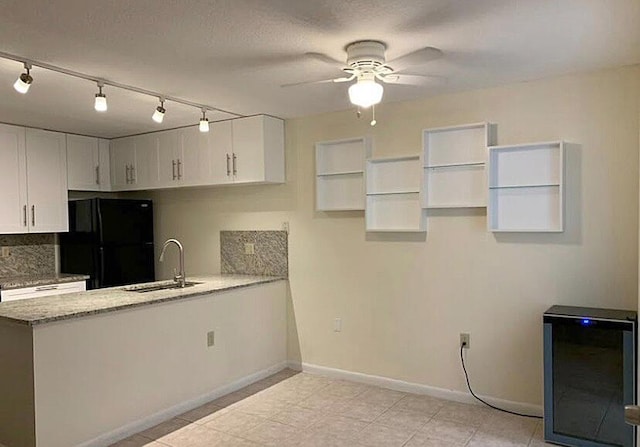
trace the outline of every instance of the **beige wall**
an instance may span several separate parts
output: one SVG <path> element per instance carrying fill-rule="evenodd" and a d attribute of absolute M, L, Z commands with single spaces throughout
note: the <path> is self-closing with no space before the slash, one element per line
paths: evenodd
<path fill-rule="evenodd" d="M 639 66 L 430 98 L 413 102 L 382 104 L 378 110 L 378 125 L 371 129 L 366 118 L 358 120 L 353 110 L 287 121 L 287 185 L 165 191 L 150 193 L 156 204 L 156 240 L 177 237 L 186 245 L 187 273 L 214 273 L 219 271 L 219 230 L 280 229 L 283 221 L 290 221 L 290 287 L 292 310 L 290 325 L 290 356 L 308 363 L 400 379 L 441 388 L 465 390 L 458 358 L 458 333 L 470 332 L 472 345 L 468 359 L 473 384 L 479 393 L 508 400 L 539 404 L 542 399 L 541 313 L 554 303 L 636 309 L 638 297 L 638 157 L 640 70 Z M 419 153 L 422 128 L 478 122 L 497 123 L 499 144 L 565 139 L 582 147 L 568 152 L 566 232 L 559 234 L 491 234 L 486 231 L 486 211 L 442 211 L 432 213 L 426 238 L 390 235 L 382 238 L 364 234 L 363 212 L 319 213 L 314 211 L 314 142 L 373 134 L 375 156 Z M 158 268 L 162 276 L 168 277 L 175 260 L 170 259 Z M 343 332 L 333 333 L 333 318 L 343 318 Z"/>

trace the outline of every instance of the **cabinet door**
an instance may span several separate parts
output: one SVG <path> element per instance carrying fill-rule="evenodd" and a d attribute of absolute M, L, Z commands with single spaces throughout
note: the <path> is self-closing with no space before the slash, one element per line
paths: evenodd
<path fill-rule="evenodd" d="M 260 182 L 265 180 L 264 149 L 264 133 L 263 116 L 256 116 L 252 117 L 242 118 L 232 120 L 233 148 L 233 157 L 232 164 L 235 182 L 246 183 Z"/>
<path fill-rule="evenodd" d="M 197 127 L 192 127 L 181 129 L 179 133 L 179 144 L 181 149 L 183 161 L 183 180 L 185 185 L 193 186 L 198 185 L 208 185 L 213 183 L 212 165 L 213 153 L 210 144 L 210 135 L 216 132 L 214 125 L 217 123 L 212 123 L 210 132 L 206 133 L 200 132 Z"/>
<path fill-rule="evenodd" d="M 210 125 L 210 130 L 208 140 L 211 156 L 211 184 L 224 184 L 233 182 L 234 178 L 233 173 L 233 128 L 232 121 L 223 121 L 221 122 L 215 122 Z"/>
<path fill-rule="evenodd" d="M 26 164 L 25 143 L 25 129 L 20 127 L 4 125 L 0 125 L 0 164 L 2 171 L 0 178 L 0 234 L 13 233 L 28 233 L 27 218 Z"/>
<path fill-rule="evenodd" d="M 100 191 L 111 191 L 110 161 L 110 145 L 109 140 L 99 139 L 98 143 L 99 149 L 99 175 Z"/>
<path fill-rule="evenodd" d="M 69 190 L 90 191 L 100 191 L 99 163 L 100 161 L 99 152 L 98 139 L 89 137 L 74 135 L 67 135 L 67 178 Z"/>
<path fill-rule="evenodd" d="M 131 180 L 132 176 L 131 169 L 135 164 L 136 146 L 133 137 L 114 139 L 110 144 L 110 156 L 111 184 L 112 190 L 117 191 L 132 189 Z"/>
<path fill-rule="evenodd" d="M 156 134 L 158 141 L 159 187 L 174 187 L 182 184 L 184 175 L 184 167 L 178 138 L 179 130 L 168 130 L 170 131 L 160 132 Z"/>
<path fill-rule="evenodd" d="M 154 133 L 133 137 L 135 141 L 135 162 L 133 176 L 133 189 L 137 190 L 155 188 L 159 186 L 159 171 L 158 148 L 158 136 Z"/>
<path fill-rule="evenodd" d="M 27 190 L 29 209 L 29 224 L 30 232 L 68 232 L 67 189 L 66 140 L 66 134 L 32 129 L 26 129 Z"/>

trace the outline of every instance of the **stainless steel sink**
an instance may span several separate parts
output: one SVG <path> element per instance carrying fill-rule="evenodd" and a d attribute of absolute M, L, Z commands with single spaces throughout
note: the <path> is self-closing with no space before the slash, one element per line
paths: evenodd
<path fill-rule="evenodd" d="M 173 282 L 169 283 L 164 283 L 144 285 L 136 286 L 129 286 L 124 288 L 125 291 L 143 293 L 164 290 L 179 289 L 183 287 L 178 283 Z M 184 287 L 186 288 L 191 287 L 195 285 L 201 284 L 201 282 L 197 282 L 187 281 Z"/>

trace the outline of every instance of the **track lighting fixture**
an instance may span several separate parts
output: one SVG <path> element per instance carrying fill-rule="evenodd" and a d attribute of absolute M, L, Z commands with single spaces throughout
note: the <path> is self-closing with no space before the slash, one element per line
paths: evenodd
<path fill-rule="evenodd" d="M 243 117 L 243 115 L 205 104 L 197 103 L 174 96 L 168 96 L 161 93 L 130 85 L 117 82 L 68 69 L 50 64 L 29 59 L 16 55 L 0 51 L 0 59 L 15 61 L 23 64 L 25 70 L 14 83 L 14 89 L 21 94 L 26 94 L 29 90 L 33 80 L 30 74 L 31 67 L 36 67 L 65 75 L 73 78 L 96 83 L 99 91 L 95 96 L 94 109 L 99 112 L 106 112 L 108 108 L 106 95 L 103 92 L 103 88 L 107 85 L 111 87 L 159 99 L 160 103 L 152 115 L 152 119 L 157 123 L 162 123 L 166 111 L 164 107 L 165 100 L 191 107 L 200 109 L 203 113 L 199 123 L 199 128 L 201 132 L 209 132 L 209 122 L 206 116 L 207 111 L 214 111 L 233 116 L 239 117 Z"/>
<path fill-rule="evenodd" d="M 30 74 L 31 64 L 25 62 L 24 64 L 25 72 L 20 75 L 14 84 L 14 89 L 18 92 L 22 94 L 26 94 L 30 87 L 33 82 L 33 79 Z"/>
<path fill-rule="evenodd" d="M 200 132 L 209 132 L 209 122 L 207 117 L 206 119 L 206 109 L 202 108 L 202 117 L 200 120 L 199 124 L 199 128 Z"/>
<path fill-rule="evenodd" d="M 99 112 L 106 112 L 108 108 L 106 95 L 102 92 L 102 87 L 103 89 L 104 83 L 102 82 L 98 82 L 97 85 L 99 89 L 99 94 L 98 92 L 95 96 L 94 109 Z"/>
<path fill-rule="evenodd" d="M 160 104 L 155 110 L 152 116 L 153 121 L 157 123 L 162 123 L 163 121 L 166 110 L 163 106 L 165 101 L 164 98 L 161 97 L 159 98 Z"/>

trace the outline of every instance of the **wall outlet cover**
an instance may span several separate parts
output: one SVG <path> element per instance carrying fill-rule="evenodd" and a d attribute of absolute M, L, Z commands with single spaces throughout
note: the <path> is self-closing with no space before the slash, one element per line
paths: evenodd
<path fill-rule="evenodd" d="M 250 255 L 254 255 L 255 253 L 255 244 L 253 243 L 245 243 L 244 246 L 244 250 L 245 254 Z"/>

